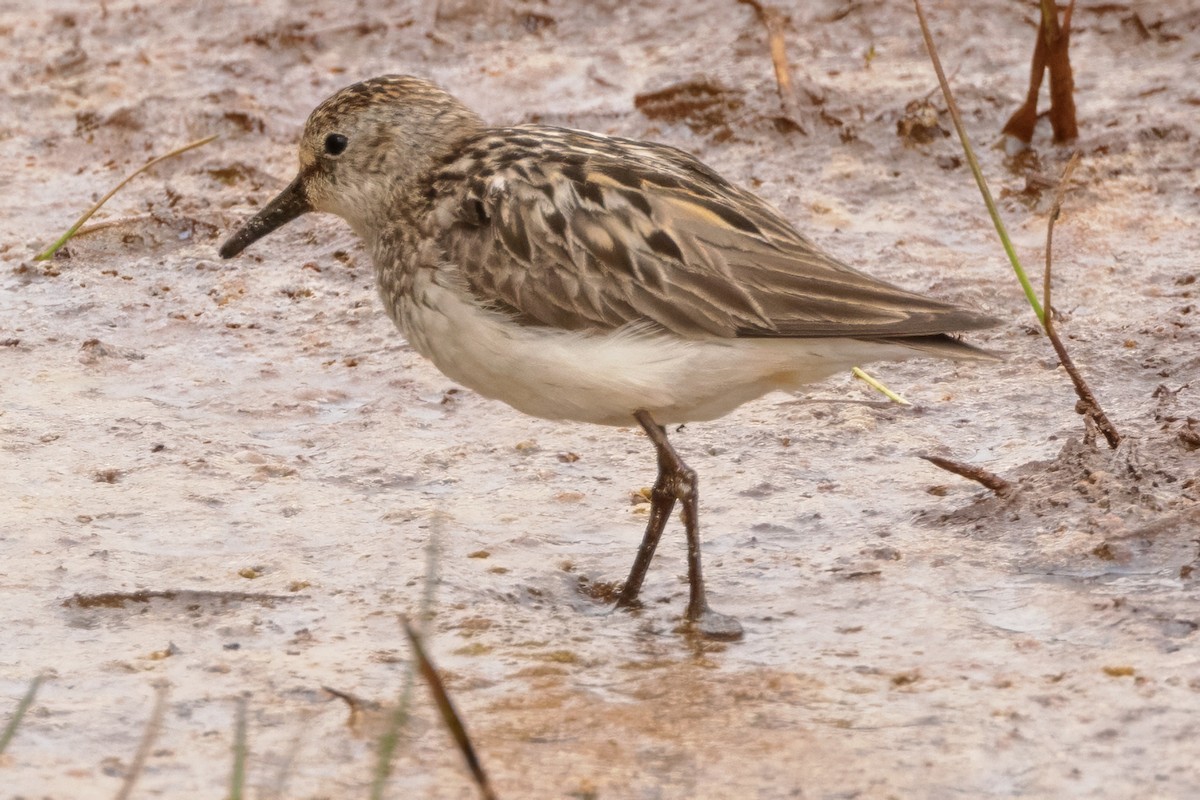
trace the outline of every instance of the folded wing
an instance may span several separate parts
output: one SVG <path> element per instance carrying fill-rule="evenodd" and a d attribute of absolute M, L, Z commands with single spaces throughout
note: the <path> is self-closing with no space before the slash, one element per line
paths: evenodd
<path fill-rule="evenodd" d="M 674 148 L 552 128 L 527 126 L 491 131 L 469 144 L 460 158 L 446 165 L 434 186 L 439 221 L 447 232 L 441 243 L 444 257 L 482 302 L 517 315 L 522 321 L 570 330 L 613 329 L 634 323 L 653 324 L 683 337 L 922 337 L 991 326 L 992 318 L 900 289 L 855 270 L 818 249 L 765 202 L 730 184 L 694 158 Z"/>

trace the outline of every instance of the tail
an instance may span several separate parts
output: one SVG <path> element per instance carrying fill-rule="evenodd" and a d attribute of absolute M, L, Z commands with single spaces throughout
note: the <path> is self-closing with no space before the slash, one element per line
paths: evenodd
<path fill-rule="evenodd" d="M 1001 361 L 1005 358 L 1001 355 L 969 344 L 949 334 L 936 334 L 904 337 L 899 336 L 864 338 L 859 340 L 873 343 L 903 346 L 926 354 L 931 357 L 959 360 L 982 361 Z"/>

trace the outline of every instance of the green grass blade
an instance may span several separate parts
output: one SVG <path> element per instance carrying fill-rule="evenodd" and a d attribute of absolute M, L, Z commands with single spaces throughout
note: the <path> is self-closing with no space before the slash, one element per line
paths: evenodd
<path fill-rule="evenodd" d="M 13 715 L 0 737 L 0 754 L 3 754 L 15 735 L 18 728 L 26 713 L 32 704 L 41 685 L 45 678 L 45 674 L 39 674 L 31 682 L 25 694 L 19 702 Z"/>
<path fill-rule="evenodd" d="M 233 750 L 234 759 L 231 773 L 228 800 L 243 800 L 244 794 L 247 753 L 247 700 L 243 697 L 239 697 L 237 701 Z"/>
<path fill-rule="evenodd" d="M 1025 294 L 1040 323 L 1045 324 L 1045 312 L 1020 262 L 972 148 L 958 109 L 953 97 L 919 0 L 913 0 L 924 40 L 955 127 L 970 167 L 1006 253 Z"/>
<path fill-rule="evenodd" d="M 387 728 L 379 740 L 370 794 L 371 800 L 383 800 L 385 787 L 391 774 L 392 763 L 399 741 L 400 732 L 407 723 L 415 682 L 415 664 L 410 662 L 406 671 L 399 703 L 393 712 Z M 421 603 L 420 618 L 425 625 L 432 619 L 440 553 L 440 538 L 444 517 L 439 513 L 434 515 L 426 552 L 426 565 Z"/>
<path fill-rule="evenodd" d="M 392 714 L 387 728 L 380 738 L 377 747 L 377 755 L 370 793 L 371 800 L 382 800 L 387 782 L 391 774 L 391 765 L 398 745 L 400 732 L 407 723 L 415 680 L 414 669 L 410 666 L 405 675 L 404 684 L 398 704 Z"/>
<path fill-rule="evenodd" d="M 161 162 L 208 143 L 218 138 L 219 134 L 214 134 L 202 139 L 194 141 L 153 159 L 127 176 L 88 210 L 84 212 L 68 230 L 56 241 L 45 250 L 34 257 L 34 261 L 45 261 L 51 259 L 59 249 L 65 245 L 91 217 L 97 211 L 113 196 L 130 181 L 135 177 Z"/>

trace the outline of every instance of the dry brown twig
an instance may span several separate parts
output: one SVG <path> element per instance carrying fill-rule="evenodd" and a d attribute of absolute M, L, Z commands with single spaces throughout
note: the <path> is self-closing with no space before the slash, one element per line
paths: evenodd
<path fill-rule="evenodd" d="M 127 771 L 121 787 L 115 796 L 115 800 L 126 800 L 131 796 L 133 788 L 144 769 L 151 752 L 151 748 L 161 729 L 166 710 L 169 684 L 163 682 L 156 685 L 156 695 L 154 705 L 135 755 Z"/>
<path fill-rule="evenodd" d="M 944 470 L 976 482 L 991 490 L 999 497 L 1009 497 L 1014 491 L 1012 484 L 994 473 L 979 467 L 943 457 L 922 453 L 919 457 Z"/>
<path fill-rule="evenodd" d="M 804 122 L 805 115 L 798 100 L 790 67 L 787 60 L 784 32 L 785 15 L 775 7 L 766 5 L 758 0 L 738 0 L 739 3 L 751 6 L 768 33 L 768 42 L 776 79 L 781 108 L 781 119 L 802 133 L 808 132 Z M 824 102 L 824 95 L 818 87 L 806 81 L 803 87 L 812 105 Z"/>
<path fill-rule="evenodd" d="M 1051 98 L 1050 117 L 1056 142 L 1069 142 L 1079 137 L 1073 93 L 1074 88 L 1073 73 L 1069 57 L 1069 45 L 1073 12 L 1075 7 L 1075 0 L 1071 0 L 1066 10 L 1060 28 L 1057 18 L 1057 8 L 1054 0 L 1041 0 L 1042 19 L 1047 28 L 1049 43 L 1048 62 L 1050 77 L 1050 92 Z"/>
<path fill-rule="evenodd" d="M 1077 410 L 1094 424 L 1107 441 L 1111 448 L 1117 448 L 1122 438 L 1099 404 L 1087 383 L 1075 365 L 1057 332 L 1054 322 L 1054 312 L 1051 300 L 1052 248 L 1055 223 L 1059 217 L 1070 177 L 1079 160 L 1079 154 L 1077 150 L 1068 162 L 1060 179 L 1055 198 L 1049 214 L 1045 252 L 1045 267 L 1043 279 L 1043 300 L 1045 311 L 1043 327 L 1062 365 L 1072 381 L 1079 399 Z"/>
<path fill-rule="evenodd" d="M 1073 94 L 1074 85 L 1069 56 L 1070 33 L 1075 0 L 1071 0 L 1060 25 L 1057 7 L 1054 0 L 1040 0 L 1040 19 L 1032 61 L 1029 86 L 1025 102 L 1008 120 L 1002 132 L 1028 144 L 1032 139 L 1037 119 L 1037 103 L 1044 74 L 1049 68 L 1051 105 L 1049 114 L 1056 142 L 1072 141 L 1079 136 Z"/>
<path fill-rule="evenodd" d="M 475 781 L 483 800 L 497 800 L 497 796 L 491 786 L 486 773 L 468 734 L 461 717 L 450 698 L 440 674 L 426 653 L 420 636 L 406 616 L 402 615 L 400 619 L 414 654 L 418 668 L 429 687 L 444 722 L 460 750 Z"/>

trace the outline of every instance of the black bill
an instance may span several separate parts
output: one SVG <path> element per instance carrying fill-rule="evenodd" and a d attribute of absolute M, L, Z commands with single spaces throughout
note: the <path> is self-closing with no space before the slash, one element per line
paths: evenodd
<path fill-rule="evenodd" d="M 301 215 L 313 209 L 305 194 L 303 186 L 303 175 L 300 175 L 264 208 L 224 242 L 219 251 L 220 257 L 228 259 L 237 255 L 254 242 Z"/>

